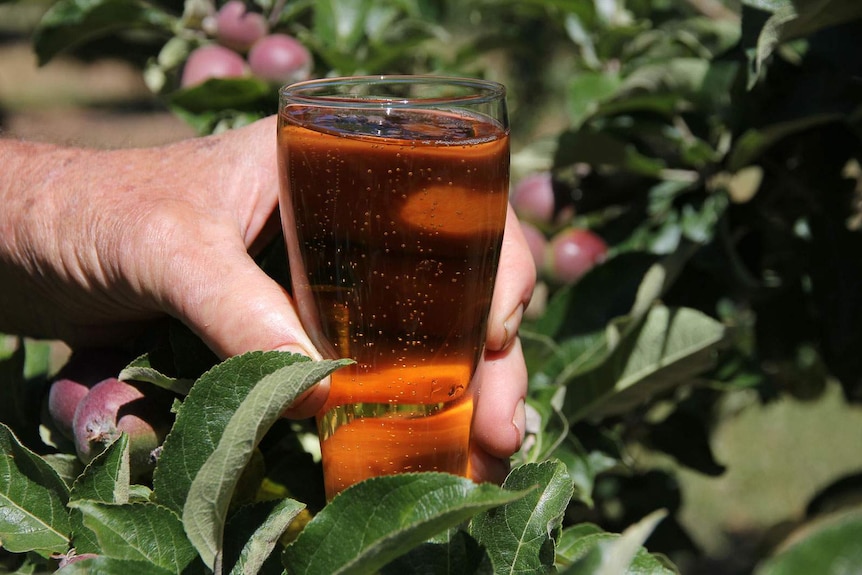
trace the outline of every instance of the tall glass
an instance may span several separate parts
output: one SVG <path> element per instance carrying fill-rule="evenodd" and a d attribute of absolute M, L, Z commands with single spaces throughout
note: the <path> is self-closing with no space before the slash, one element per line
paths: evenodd
<path fill-rule="evenodd" d="M 278 139 L 281 186 L 280 207 L 290 263 L 293 290 L 302 323 L 320 352 L 332 358 L 351 357 L 356 363 L 333 374 L 329 399 L 317 416 L 326 489 L 329 498 L 355 482 L 378 475 L 431 470 L 467 475 L 470 431 L 474 397 L 469 385 L 482 352 L 506 216 L 509 173 L 509 141 L 504 87 L 497 83 L 472 79 L 425 76 L 377 76 L 313 80 L 281 88 Z"/>

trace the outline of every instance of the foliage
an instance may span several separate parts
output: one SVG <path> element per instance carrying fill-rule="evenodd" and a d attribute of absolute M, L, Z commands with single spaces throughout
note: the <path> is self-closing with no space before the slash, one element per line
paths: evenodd
<path fill-rule="evenodd" d="M 3 507 L 16 510 L 15 521 L 0 524 L 0 539 L 19 565 L 54 565 L 46 558 L 70 551 L 98 554 L 62 568 L 64 572 L 223 573 L 448 572 L 675 573 L 670 557 L 693 550 L 675 517 L 674 478 L 630 456 L 634 450 L 663 454 L 700 473 L 719 476 L 724 469 L 711 452 L 709 438 L 726 394 L 751 388 L 766 402 L 783 394 L 814 399 L 835 378 L 851 403 L 862 399 L 862 303 L 862 261 L 860 155 L 862 5 L 854 0 L 744 0 L 739 7 L 712 1 L 632 0 L 628 2 L 383 0 L 255 1 L 273 26 L 296 36 L 314 53 L 315 75 L 396 72 L 446 72 L 493 77 L 509 85 L 517 176 L 550 169 L 558 217 L 543 227 L 548 236 L 567 226 L 589 227 L 608 241 L 610 257 L 572 285 L 547 285 L 546 307 L 526 323 L 521 334 L 530 374 L 528 437 L 501 489 L 435 473 L 378 478 L 358 485 L 324 504 L 305 426 L 276 417 L 303 388 L 339 365 L 315 364 L 280 354 L 251 354 L 213 366 L 185 338 L 174 337 L 167 363 L 154 351 L 129 365 L 123 375 L 185 393 L 150 487 L 128 484 L 123 440 L 81 471 L 40 434 L 31 405 L 45 383 L 44 351 L 33 342 L 10 347 L 0 366 L 12 402 L 1 406 L 4 460 L 1 474 Z M 252 78 L 218 79 L 188 90 L 177 87 L 182 63 L 192 48 L 211 40 L 204 25 L 208 1 L 59 0 L 46 15 L 33 41 L 41 62 L 104 38 L 138 43 L 145 79 L 165 104 L 204 133 L 236 126 L 275 111 L 275 88 Z M 860 510 L 842 506 L 818 513 L 772 556 L 759 562 L 758 575 L 811 572 L 839 573 L 841 558 L 859 558 Z"/>

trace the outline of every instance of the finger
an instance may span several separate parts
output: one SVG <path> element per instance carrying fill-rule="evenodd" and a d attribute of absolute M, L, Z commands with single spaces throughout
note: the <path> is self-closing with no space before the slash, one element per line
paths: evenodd
<path fill-rule="evenodd" d="M 499 485 L 505 480 L 510 470 L 510 463 L 509 458 L 499 458 L 492 455 L 477 447 L 472 447 L 470 454 L 470 476 L 472 480 L 478 483 L 489 482 Z"/>
<path fill-rule="evenodd" d="M 486 344 L 488 350 L 497 351 L 505 349 L 516 337 L 524 311 L 529 303 L 536 281 L 536 270 L 534 261 L 522 232 L 518 219 L 510 205 L 508 213 L 500 260 L 489 317 Z"/>
<path fill-rule="evenodd" d="M 322 358 L 303 329 L 290 297 L 282 287 L 263 272 L 238 241 L 232 248 L 216 244 L 202 248 L 200 241 L 193 254 L 179 253 L 172 258 L 170 268 L 174 273 L 168 290 L 172 314 L 188 325 L 221 359 L 256 350 L 276 350 L 297 353 L 316 359 Z M 316 386 L 300 398 L 285 415 L 298 418 L 313 416 L 324 403 L 328 394 L 328 380 Z"/>
<path fill-rule="evenodd" d="M 471 439 L 475 449 L 497 458 L 508 458 L 519 449 L 524 439 L 525 427 L 524 399 L 527 391 L 527 374 L 520 342 L 517 337 L 505 350 L 496 352 L 488 351 L 478 369 L 474 383 L 476 387 L 476 399 L 473 417 Z"/>

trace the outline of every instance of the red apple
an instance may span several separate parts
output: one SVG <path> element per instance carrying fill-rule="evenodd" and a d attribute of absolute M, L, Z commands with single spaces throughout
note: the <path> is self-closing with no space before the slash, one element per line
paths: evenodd
<path fill-rule="evenodd" d="M 546 265 L 546 271 L 549 277 L 559 283 L 574 283 L 597 264 L 605 260 L 608 249 L 606 242 L 599 236 L 588 229 L 574 228 L 567 228 L 553 237 L 550 243 Z"/>
<path fill-rule="evenodd" d="M 218 10 L 216 17 L 216 37 L 219 43 L 227 47 L 240 52 L 246 52 L 255 42 L 268 33 L 268 25 L 262 14 L 248 11 L 245 3 L 240 0 L 230 0 Z"/>
<path fill-rule="evenodd" d="M 310 73 L 312 62 L 311 55 L 304 45 L 291 36 L 284 34 L 270 34 L 257 41 L 252 47 L 248 55 L 248 60 L 252 73 L 258 77 L 276 83 L 287 83 L 307 79 Z"/>
<path fill-rule="evenodd" d="M 522 220 L 543 224 L 550 223 L 554 215 L 555 202 L 551 176 L 550 172 L 536 172 L 525 177 L 518 182 L 512 191 L 510 201 L 515 211 Z"/>
<path fill-rule="evenodd" d="M 209 44 L 195 49 L 189 56 L 184 67 L 181 80 L 181 86 L 187 88 L 200 84 L 211 78 L 223 78 L 242 77 L 246 72 L 246 64 L 242 57 L 236 52 L 226 47 L 214 44 Z"/>

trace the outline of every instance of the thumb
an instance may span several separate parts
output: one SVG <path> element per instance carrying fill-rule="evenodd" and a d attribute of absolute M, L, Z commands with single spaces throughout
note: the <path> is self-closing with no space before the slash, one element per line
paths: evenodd
<path fill-rule="evenodd" d="M 196 250 L 187 265 L 173 264 L 173 269 L 182 268 L 179 281 L 169 285 L 174 315 L 188 326 L 222 359 L 254 350 L 271 350 L 288 351 L 305 355 L 315 360 L 322 358 L 303 329 L 290 296 L 284 288 L 266 274 L 246 252 L 243 245 L 232 249 Z M 302 396 L 286 415 L 299 418 L 312 416 L 324 402 L 328 393 L 328 381 L 324 381 Z M 211 257 L 205 257 L 213 251 L 217 254 Z"/>

